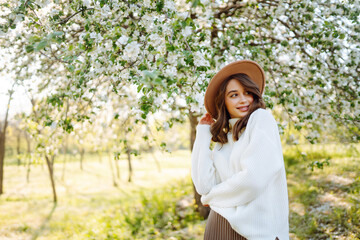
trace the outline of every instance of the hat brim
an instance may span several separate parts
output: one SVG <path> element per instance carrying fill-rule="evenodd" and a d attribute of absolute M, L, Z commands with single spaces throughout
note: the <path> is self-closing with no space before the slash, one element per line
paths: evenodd
<path fill-rule="evenodd" d="M 204 101 L 205 107 L 208 113 L 215 119 L 217 119 L 217 114 L 215 104 L 215 98 L 218 93 L 220 87 L 222 83 L 232 75 L 240 73 L 243 73 L 249 76 L 255 83 L 259 88 L 261 94 L 263 93 L 265 86 L 265 75 L 264 71 L 259 64 L 253 61 L 249 60 L 240 60 L 229 64 L 224 67 L 217 73 L 214 76 L 209 83 L 205 95 Z"/>

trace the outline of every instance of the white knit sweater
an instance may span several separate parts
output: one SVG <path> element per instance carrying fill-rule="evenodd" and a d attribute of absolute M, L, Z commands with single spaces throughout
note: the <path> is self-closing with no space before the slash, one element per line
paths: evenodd
<path fill-rule="evenodd" d="M 234 142 L 231 133 L 228 133 L 228 143 L 223 145 L 216 143 L 212 152 L 209 148 L 212 136 L 210 132 L 210 125 L 197 125 L 197 132 L 192 154 L 192 168 L 191 173 L 194 184 L 201 197 L 202 203 L 209 205 L 211 209 L 218 213 L 228 220 L 234 230 L 249 240 L 273 240 L 277 237 L 281 240 L 289 240 L 288 211 L 288 200 L 287 185 L 281 143 L 277 124 L 271 112 L 264 109 L 258 109 L 251 114 L 246 128 L 240 136 L 238 141 Z M 230 119 L 231 127 L 237 119 Z"/>

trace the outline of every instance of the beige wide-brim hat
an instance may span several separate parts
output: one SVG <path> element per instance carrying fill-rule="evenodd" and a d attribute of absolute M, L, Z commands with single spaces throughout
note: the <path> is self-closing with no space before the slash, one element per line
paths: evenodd
<path fill-rule="evenodd" d="M 253 61 L 249 60 L 240 60 L 231 63 L 222 68 L 210 81 L 206 91 L 204 101 L 205 107 L 208 113 L 215 119 L 217 119 L 217 114 L 215 104 L 215 98 L 218 93 L 220 87 L 223 82 L 231 76 L 239 73 L 243 73 L 249 76 L 255 83 L 259 88 L 261 94 L 263 93 L 265 86 L 265 75 L 264 71 L 260 65 Z"/>

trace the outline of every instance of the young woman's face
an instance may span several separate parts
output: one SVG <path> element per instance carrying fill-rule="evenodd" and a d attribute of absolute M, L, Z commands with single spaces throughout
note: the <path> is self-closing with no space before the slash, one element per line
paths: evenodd
<path fill-rule="evenodd" d="M 253 102 L 253 98 L 252 94 L 246 91 L 245 89 L 238 80 L 234 79 L 230 80 L 226 88 L 225 97 L 225 103 L 227 110 L 232 118 L 241 118 L 245 116 L 248 112 L 250 106 Z"/>

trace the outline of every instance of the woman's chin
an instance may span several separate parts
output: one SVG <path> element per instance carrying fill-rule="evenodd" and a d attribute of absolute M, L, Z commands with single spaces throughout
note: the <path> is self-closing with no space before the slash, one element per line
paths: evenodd
<path fill-rule="evenodd" d="M 244 111 L 246 112 L 239 110 L 237 110 L 234 114 L 233 113 L 231 118 L 241 118 L 245 117 L 248 113 L 248 111 Z"/>

